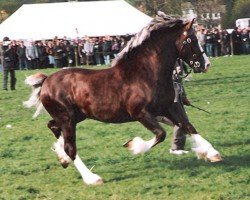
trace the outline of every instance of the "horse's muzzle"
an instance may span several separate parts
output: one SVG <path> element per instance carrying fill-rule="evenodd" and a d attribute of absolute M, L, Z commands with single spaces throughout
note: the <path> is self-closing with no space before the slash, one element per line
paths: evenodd
<path fill-rule="evenodd" d="M 208 72 L 209 66 L 210 68 L 210 63 L 206 63 L 205 66 L 204 70 L 203 71 L 204 73 Z"/>

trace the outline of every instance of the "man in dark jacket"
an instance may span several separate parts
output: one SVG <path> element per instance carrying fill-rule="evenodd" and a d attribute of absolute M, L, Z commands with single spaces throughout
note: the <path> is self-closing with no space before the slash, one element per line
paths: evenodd
<path fill-rule="evenodd" d="M 3 56 L 3 90 L 8 90 L 7 85 L 8 79 L 8 75 L 10 72 L 10 86 L 11 90 L 15 90 L 16 79 L 15 74 L 15 52 L 13 48 L 10 40 L 8 37 L 4 37 L 3 40 L 2 50 Z"/>
<path fill-rule="evenodd" d="M 241 33 L 238 27 L 236 27 L 232 33 L 233 50 L 233 54 L 236 55 L 240 55 L 242 53 L 241 38 Z"/>
<path fill-rule="evenodd" d="M 105 65 L 109 65 L 110 64 L 110 60 L 111 48 L 112 44 L 109 36 L 105 36 L 107 37 L 103 38 L 102 48 L 104 61 L 105 63 Z"/>
<path fill-rule="evenodd" d="M 24 42 L 22 41 L 20 41 L 19 46 L 17 48 L 17 52 L 16 52 L 18 56 L 19 64 L 19 70 L 22 70 L 27 69 L 27 63 L 26 58 L 27 60 L 26 55 L 26 47 L 24 46 Z"/>
<path fill-rule="evenodd" d="M 46 50 L 46 48 L 40 40 L 38 43 L 37 41 L 37 47 L 36 45 L 37 50 L 38 60 L 38 68 L 44 68 L 48 67 L 48 56 Z"/>
<path fill-rule="evenodd" d="M 222 52 L 224 56 L 227 56 L 231 54 L 230 39 L 230 35 L 227 31 L 226 29 L 222 31 L 221 42 L 222 40 Z"/>

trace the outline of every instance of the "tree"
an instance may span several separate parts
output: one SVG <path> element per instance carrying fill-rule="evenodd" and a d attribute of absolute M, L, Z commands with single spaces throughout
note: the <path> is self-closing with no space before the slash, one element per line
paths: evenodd
<path fill-rule="evenodd" d="M 226 9 L 227 11 L 222 17 L 222 27 L 225 28 L 234 27 L 235 22 L 234 24 L 233 19 L 232 11 L 235 0 L 225 0 L 223 1 L 226 5 Z"/>
<path fill-rule="evenodd" d="M 248 0 L 239 0 L 235 1 L 235 3 L 232 11 L 233 11 L 234 20 L 241 18 L 246 18 L 250 17 L 250 1 Z"/>
<path fill-rule="evenodd" d="M 223 10 L 222 1 L 220 0 L 189 0 L 192 4 L 197 15 L 197 20 L 198 22 L 202 22 L 204 24 L 208 27 L 212 27 L 217 26 L 215 25 L 219 22 L 212 18 L 212 14 L 219 13 L 221 13 Z M 207 19 L 207 15 L 209 16 Z"/>
<path fill-rule="evenodd" d="M 157 12 L 158 11 L 162 11 L 169 15 L 181 15 L 181 7 L 180 7 L 182 0 L 127 0 L 127 2 L 133 5 L 142 11 L 151 16 L 155 16 Z"/>

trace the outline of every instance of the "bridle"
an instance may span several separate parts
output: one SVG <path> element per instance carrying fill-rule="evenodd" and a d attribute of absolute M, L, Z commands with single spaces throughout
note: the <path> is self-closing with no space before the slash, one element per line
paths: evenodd
<path fill-rule="evenodd" d="M 190 36 L 189 35 L 183 40 L 182 45 L 180 49 L 179 56 L 180 58 L 184 48 L 190 48 L 191 51 L 193 55 L 192 58 L 194 59 L 190 60 L 189 65 L 194 67 L 195 68 L 199 68 L 200 66 L 200 61 L 199 63 L 198 58 L 199 58 L 206 52 L 202 51 L 199 54 L 195 53 L 192 43 L 192 40 Z"/>

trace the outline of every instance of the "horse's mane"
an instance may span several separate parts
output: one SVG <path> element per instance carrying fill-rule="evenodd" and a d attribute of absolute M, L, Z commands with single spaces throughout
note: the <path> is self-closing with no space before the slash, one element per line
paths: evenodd
<path fill-rule="evenodd" d="M 138 47 L 148 39 L 153 31 L 156 31 L 165 28 L 172 28 L 176 26 L 176 25 L 182 23 L 183 21 L 182 19 L 178 19 L 165 15 L 165 13 L 159 12 L 158 11 L 158 15 L 146 26 L 138 33 L 133 37 L 130 40 L 120 53 L 119 53 L 117 58 L 112 62 L 112 66 L 114 66 L 121 60 L 125 57 L 127 56 L 127 54 L 137 47 Z"/>

